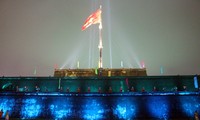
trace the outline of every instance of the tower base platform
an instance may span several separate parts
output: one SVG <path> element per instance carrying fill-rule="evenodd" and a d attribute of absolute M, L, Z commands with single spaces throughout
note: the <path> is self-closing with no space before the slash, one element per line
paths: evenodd
<path fill-rule="evenodd" d="M 54 77 L 83 77 L 100 76 L 109 76 L 107 77 L 116 76 L 147 76 L 147 73 L 145 68 L 142 69 L 138 68 L 117 68 L 113 69 L 109 68 L 100 68 L 98 69 L 55 69 L 54 73 Z"/>

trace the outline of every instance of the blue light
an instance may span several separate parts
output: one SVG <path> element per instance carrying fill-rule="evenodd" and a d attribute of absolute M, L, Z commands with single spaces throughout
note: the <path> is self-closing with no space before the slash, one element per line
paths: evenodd
<path fill-rule="evenodd" d="M 82 108 L 83 113 L 82 114 L 84 119 L 89 120 L 94 120 L 103 119 L 106 117 L 104 116 L 105 112 L 103 106 L 102 106 L 103 104 L 101 100 L 96 99 L 92 98 L 94 99 L 85 99 L 84 103 L 85 102 Z"/>
<path fill-rule="evenodd" d="M 131 119 L 135 117 L 136 117 L 137 113 L 137 108 L 135 99 L 131 98 L 119 98 L 115 99 L 117 100 L 115 104 L 113 109 L 112 109 L 115 116 L 119 119 Z"/>
<path fill-rule="evenodd" d="M 194 85 L 197 90 L 198 88 L 198 80 L 197 76 L 194 76 L 193 80 L 194 78 Z"/>
<path fill-rule="evenodd" d="M 200 113 L 200 110 L 199 112 L 200 108 L 200 106 L 199 102 L 200 104 L 199 97 L 194 96 L 196 97 L 190 96 L 179 96 L 179 98 L 180 104 L 185 115 L 189 117 L 193 117 L 194 116 L 194 112 L 197 110 L 198 113 Z"/>
<path fill-rule="evenodd" d="M 66 115 L 71 113 L 71 110 L 69 109 L 65 110 L 59 110 L 55 111 L 56 117 L 56 118 L 60 118 L 58 119 L 66 117 L 68 116 Z"/>
<path fill-rule="evenodd" d="M 153 97 L 154 96 L 150 97 L 147 99 L 147 104 L 148 110 L 152 117 L 154 117 L 160 119 L 168 119 L 169 117 L 169 113 L 170 111 L 168 98 L 165 96 L 157 96 Z"/>
<path fill-rule="evenodd" d="M 126 118 L 127 114 L 126 116 L 127 109 L 126 111 L 127 107 L 128 106 L 123 106 L 117 105 L 117 107 L 115 111 L 114 109 L 114 114 L 118 115 L 119 112 L 119 116 L 117 117 L 122 118 Z"/>
<path fill-rule="evenodd" d="M 72 110 L 71 109 L 73 105 L 73 102 L 72 104 L 71 99 L 62 99 L 58 98 L 58 99 L 52 102 L 49 107 L 52 115 L 54 117 L 52 118 L 59 119 L 65 119 L 69 118 L 72 114 Z"/>
<path fill-rule="evenodd" d="M 14 107 L 15 103 L 15 99 L 7 97 L 3 98 L 0 98 L 0 110 L 3 110 L 4 114 L 2 115 L 5 116 L 7 110 L 8 112 L 9 110 L 9 114 L 12 114 L 13 110 L 11 109 Z"/>
<path fill-rule="evenodd" d="M 32 118 L 30 119 L 37 118 L 41 113 L 41 107 L 42 109 L 40 102 L 33 98 L 26 98 L 28 99 L 24 99 L 22 102 L 22 106 L 21 111 L 20 115 L 21 113 L 22 118 Z"/>

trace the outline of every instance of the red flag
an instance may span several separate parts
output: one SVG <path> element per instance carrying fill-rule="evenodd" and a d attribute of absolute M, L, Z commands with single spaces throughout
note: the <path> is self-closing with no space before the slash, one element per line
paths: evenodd
<path fill-rule="evenodd" d="M 86 20 L 83 26 L 82 25 L 82 30 L 84 30 L 90 26 L 90 25 L 99 23 L 100 25 L 101 23 L 101 11 L 102 13 L 101 9 L 98 9 L 98 10 L 91 14 Z"/>

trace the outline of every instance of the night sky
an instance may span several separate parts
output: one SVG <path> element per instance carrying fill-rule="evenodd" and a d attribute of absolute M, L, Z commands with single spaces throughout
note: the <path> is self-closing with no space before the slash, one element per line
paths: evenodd
<path fill-rule="evenodd" d="M 120 68 L 123 61 L 123 67 L 130 68 L 140 68 L 143 62 L 147 70 L 147 75 L 192 75 L 200 73 L 200 0 L 0 0 L 0 76 L 53 76 L 54 68 L 77 68 L 77 63 L 79 60 L 80 68 L 96 68 L 98 65 L 99 54 L 98 45 L 99 37 L 98 24 L 92 25 L 84 31 L 80 31 L 82 26 L 88 16 L 102 5 L 102 16 L 103 28 L 102 32 L 103 42 L 103 68 Z"/>

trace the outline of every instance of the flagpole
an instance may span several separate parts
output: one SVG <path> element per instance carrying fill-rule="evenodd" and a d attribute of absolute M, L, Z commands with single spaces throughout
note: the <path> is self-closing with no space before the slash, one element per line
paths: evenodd
<path fill-rule="evenodd" d="M 103 67 L 102 56 L 102 51 L 103 47 L 102 42 L 102 21 L 100 16 L 99 32 L 99 45 L 98 46 L 100 54 L 99 61 L 99 68 L 102 68 Z M 100 6 L 100 11 L 101 9 L 101 4 Z"/>
<path fill-rule="evenodd" d="M 95 12 L 90 15 L 86 20 L 83 26 L 82 25 L 82 30 L 84 30 L 88 27 L 93 24 L 95 24 L 99 23 L 99 43 L 98 47 L 99 49 L 100 55 L 98 63 L 98 67 L 101 68 L 103 67 L 102 56 L 102 51 L 103 47 L 102 42 L 102 24 L 101 13 L 102 13 L 101 9 L 101 5 L 100 4 L 100 8 Z"/>

